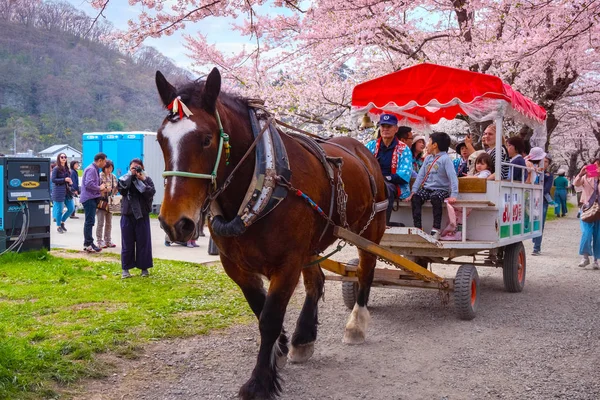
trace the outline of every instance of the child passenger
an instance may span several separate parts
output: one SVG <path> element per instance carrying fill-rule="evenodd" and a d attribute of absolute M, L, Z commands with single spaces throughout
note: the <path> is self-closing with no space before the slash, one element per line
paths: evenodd
<path fill-rule="evenodd" d="M 474 175 L 469 175 L 462 178 L 482 178 L 486 179 L 493 173 L 494 169 L 492 158 L 489 154 L 484 152 L 478 155 L 475 161 L 475 171 Z"/>
<path fill-rule="evenodd" d="M 423 203 L 427 200 L 431 200 L 433 211 L 433 228 L 431 232 L 431 236 L 438 240 L 440 236 L 443 203 L 446 198 L 449 203 L 454 203 L 458 194 L 458 179 L 452 161 L 447 153 L 449 147 L 451 142 L 449 135 L 443 132 L 434 132 L 430 137 L 427 147 L 427 154 L 430 154 L 425 160 L 422 167 L 412 188 L 412 193 L 406 200 L 411 200 L 414 226 L 422 230 L 422 225 L 421 216 Z"/>

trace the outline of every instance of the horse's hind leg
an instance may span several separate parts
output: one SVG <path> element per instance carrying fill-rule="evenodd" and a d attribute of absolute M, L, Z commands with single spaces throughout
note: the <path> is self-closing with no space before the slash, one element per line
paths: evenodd
<path fill-rule="evenodd" d="M 359 286 L 357 300 L 346 325 L 343 342 L 349 344 L 362 344 L 365 340 L 367 327 L 370 320 L 370 316 L 367 307 L 371 286 L 373 281 L 376 262 L 376 256 L 363 250 L 359 250 L 359 267 L 357 271 Z"/>
<path fill-rule="evenodd" d="M 323 294 L 325 277 L 319 265 L 315 265 L 310 267 L 304 268 L 302 272 L 306 295 L 303 307 L 297 322 L 296 328 L 292 338 L 291 347 L 288 356 L 291 362 L 300 363 L 307 361 L 312 356 L 317 335 L 318 315 L 318 302 Z"/>
<path fill-rule="evenodd" d="M 250 379 L 240 388 L 239 395 L 243 400 L 254 399 L 272 399 L 281 392 L 281 379 L 278 372 L 277 356 L 282 352 L 279 346 L 286 309 L 299 278 L 301 267 L 297 264 L 292 268 L 281 268 L 276 276 L 272 276 L 268 294 L 259 318 L 259 326 L 261 337 L 261 342 L 256 364 Z"/>

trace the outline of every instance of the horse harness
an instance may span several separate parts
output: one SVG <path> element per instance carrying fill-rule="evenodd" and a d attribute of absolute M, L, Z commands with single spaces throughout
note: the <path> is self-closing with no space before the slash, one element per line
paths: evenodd
<path fill-rule="evenodd" d="M 226 159 L 228 163 L 230 145 L 229 136 L 224 131 L 218 111 L 215 110 L 215 116 L 219 127 L 220 139 L 216 162 L 211 174 L 200 174 L 182 171 L 164 171 L 163 176 L 179 176 L 192 178 L 211 179 L 213 189 L 207 197 L 202 207 L 202 213 L 206 212 L 213 202 L 230 184 L 235 173 L 255 147 L 256 151 L 254 174 L 252 180 L 235 218 L 237 223 L 233 229 L 222 222 L 222 215 L 213 216 L 213 231 L 219 236 L 239 236 L 252 224 L 267 215 L 280 204 L 290 191 L 305 199 L 327 222 L 319 238 L 320 243 L 330 225 L 336 225 L 332 218 L 336 194 L 337 192 L 337 210 L 340 217 L 340 222 L 344 228 L 349 229 L 346 214 L 347 196 L 342 179 L 343 158 L 339 157 L 329 157 L 319 143 L 325 143 L 338 147 L 359 161 L 369 177 L 373 201 L 371 216 L 358 235 L 365 231 L 374 218 L 375 214 L 387 209 L 387 200 L 376 203 L 377 188 L 374 179 L 362 160 L 346 148 L 336 143 L 331 143 L 320 137 L 294 127 L 276 119 L 265 109 L 263 100 L 250 100 L 248 106 L 254 141 L 219 189 L 216 185 L 216 173 L 222 153 L 222 148 L 226 149 Z M 331 197 L 328 215 L 308 196 L 290 184 L 292 174 L 285 146 L 275 123 L 300 133 L 285 132 L 285 134 L 295 140 L 319 160 L 324 168 L 331 186 Z M 183 110 L 188 117 L 192 114 L 178 98 L 171 103 L 176 107 L 168 107 L 172 113 Z M 337 169 L 337 188 L 334 169 Z M 320 254 L 320 250 L 316 249 L 315 254 Z"/>

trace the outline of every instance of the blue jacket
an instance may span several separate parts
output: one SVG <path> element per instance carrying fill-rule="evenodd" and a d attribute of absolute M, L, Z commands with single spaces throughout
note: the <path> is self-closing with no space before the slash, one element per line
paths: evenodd
<path fill-rule="evenodd" d="M 79 177 L 77 171 L 78 170 L 71 170 L 71 174 L 70 176 L 72 181 L 72 185 L 71 186 L 74 191 L 80 192 L 79 183 Z"/>
<path fill-rule="evenodd" d="M 421 187 L 432 190 L 445 190 L 451 192 L 450 196 L 456 198 L 458 195 L 458 181 L 452 160 L 450 158 L 446 152 L 441 152 L 436 155 L 429 155 L 425 160 L 423 165 L 420 170 L 417 178 L 412 187 L 412 191 L 416 193 Z M 426 181 L 425 179 L 426 171 L 430 171 Z M 432 167 L 429 166 L 436 160 Z"/>
<path fill-rule="evenodd" d="M 387 180 L 395 184 L 399 190 L 399 198 L 404 199 L 410 195 L 410 181 L 413 169 L 413 161 L 411 149 L 395 137 L 389 147 L 385 147 L 381 139 L 376 139 L 371 141 L 366 144 L 368 150 L 375 155 L 380 166 L 382 173 Z M 397 165 L 393 165 L 394 156 L 397 160 Z M 379 149 L 377 145 L 379 140 Z"/>
<path fill-rule="evenodd" d="M 51 197 L 53 201 L 60 202 L 64 202 L 66 197 L 67 190 L 70 190 L 70 186 L 65 180 L 65 178 L 70 177 L 70 173 L 69 168 L 62 170 L 55 166 L 51 173 L 51 180 L 53 184 L 52 195 Z"/>

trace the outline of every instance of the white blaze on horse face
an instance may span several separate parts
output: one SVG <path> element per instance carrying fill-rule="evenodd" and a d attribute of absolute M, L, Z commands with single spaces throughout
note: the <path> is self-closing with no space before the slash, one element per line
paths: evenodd
<path fill-rule="evenodd" d="M 196 130 L 197 126 L 195 122 L 188 118 L 183 119 L 175 122 L 168 122 L 163 129 L 163 134 L 169 144 L 171 152 L 172 171 L 179 171 L 179 159 L 181 143 L 186 135 Z M 178 177 L 173 175 L 170 179 L 171 179 L 170 195 L 173 199 L 175 195 L 175 188 Z"/>

